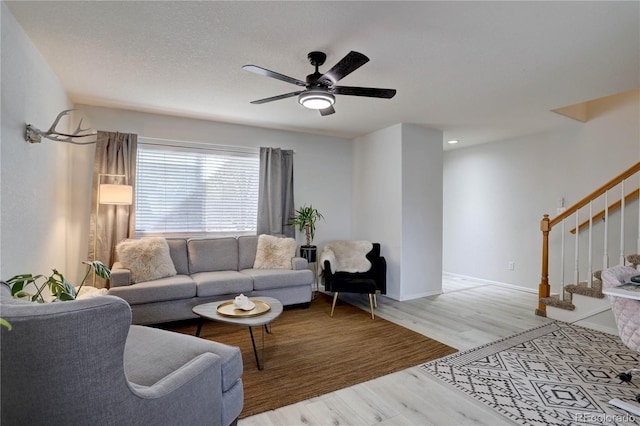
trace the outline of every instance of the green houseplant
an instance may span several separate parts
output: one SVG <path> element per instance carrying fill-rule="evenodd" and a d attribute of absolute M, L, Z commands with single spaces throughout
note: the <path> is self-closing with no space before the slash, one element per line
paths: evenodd
<path fill-rule="evenodd" d="M 14 298 L 25 298 L 38 303 L 46 303 L 42 293 L 44 289 L 48 287 L 53 297 L 53 301 L 62 301 L 75 300 L 91 272 L 103 279 L 110 279 L 111 270 L 100 261 L 83 262 L 83 264 L 87 265 L 87 270 L 81 283 L 77 289 L 70 283 L 65 278 L 58 270 L 53 269 L 52 274 L 48 276 L 41 275 L 23 274 L 14 276 L 7 280 L 7 284 L 11 287 L 11 293 Z M 29 284 L 33 284 L 37 290 L 35 294 L 28 293 L 24 290 Z"/>
<path fill-rule="evenodd" d="M 1 318 L 0 319 L 0 326 L 4 326 L 5 327 L 9 330 L 13 329 L 12 328 L 11 324 L 5 320 Z"/>
<path fill-rule="evenodd" d="M 301 246 L 300 252 L 301 256 L 306 258 L 310 262 L 314 262 L 316 255 L 316 247 L 311 244 L 315 236 L 316 224 L 317 221 L 324 218 L 320 212 L 311 205 L 304 205 L 297 210 L 296 209 L 295 215 L 291 218 L 289 223 L 300 231 L 304 231 L 306 244 Z"/>

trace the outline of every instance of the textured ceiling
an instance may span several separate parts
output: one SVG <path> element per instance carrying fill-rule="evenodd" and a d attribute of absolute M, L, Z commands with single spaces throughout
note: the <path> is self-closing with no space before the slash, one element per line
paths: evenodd
<path fill-rule="evenodd" d="M 57 75 L 74 102 L 154 112 L 242 124 L 354 138 L 400 122 L 418 124 L 444 131 L 445 139 L 458 139 L 463 146 L 542 132 L 566 123 L 568 119 L 553 113 L 553 109 L 640 87 L 640 2 L 566 2 L 322 2 L 102 1 L 7 1 L 7 5 Z M 323 117 L 298 105 L 296 97 L 254 106 L 250 101 L 298 90 L 294 85 L 243 71 L 241 65 L 253 64 L 303 80 L 313 70 L 306 57 L 311 50 L 324 50 L 329 58 L 320 71 L 325 71 L 351 50 L 362 52 L 372 60 L 339 82 L 344 85 L 395 88 L 398 94 L 391 100 L 337 96 L 334 115 Z"/>

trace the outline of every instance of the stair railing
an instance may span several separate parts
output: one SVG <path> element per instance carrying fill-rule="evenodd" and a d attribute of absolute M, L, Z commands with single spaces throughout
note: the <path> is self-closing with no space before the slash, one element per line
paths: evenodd
<path fill-rule="evenodd" d="M 575 283 L 579 285 L 580 271 L 580 231 L 588 228 L 588 258 L 587 262 L 588 276 L 587 285 L 591 286 L 593 282 L 593 234 L 594 222 L 603 220 L 603 244 L 602 269 L 607 268 L 609 263 L 609 214 L 616 210 L 620 210 L 620 241 L 619 264 L 625 264 L 625 208 L 629 202 L 638 197 L 638 188 L 627 194 L 625 192 L 625 182 L 640 172 L 640 161 L 633 166 L 600 187 L 554 218 L 550 219 L 548 214 L 544 214 L 539 226 L 542 233 L 542 264 L 541 281 L 539 285 L 539 302 L 535 314 L 541 316 L 546 316 L 546 306 L 542 300 L 551 296 L 551 286 L 549 282 L 549 242 L 551 230 L 557 225 L 561 225 L 560 258 L 559 294 L 564 295 L 565 255 L 565 221 L 574 215 L 575 227 L 570 232 L 575 234 L 574 243 L 574 270 L 573 278 Z M 621 187 L 619 200 L 609 205 L 609 192 L 617 186 Z M 604 197 L 604 210 L 594 215 L 593 212 L 594 202 L 600 198 Z M 580 209 L 588 207 L 588 219 L 580 224 Z M 640 252 L 640 207 L 638 213 L 638 237 L 636 245 L 637 252 Z M 631 186 L 640 188 L 640 182 Z"/>

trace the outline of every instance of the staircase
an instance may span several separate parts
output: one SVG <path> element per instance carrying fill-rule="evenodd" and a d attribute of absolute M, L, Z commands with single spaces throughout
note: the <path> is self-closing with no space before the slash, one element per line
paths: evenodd
<path fill-rule="evenodd" d="M 628 253 L 640 253 L 640 209 L 638 205 L 638 198 L 640 182 L 640 161 L 553 219 L 545 214 L 540 226 L 543 235 L 542 256 L 542 275 L 539 290 L 539 302 L 535 314 L 558 320 L 569 322 L 575 322 L 597 315 L 610 309 L 608 300 L 602 293 L 601 271 L 615 264 L 636 263 L 627 261 Z M 609 263 L 609 252 L 619 251 L 617 261 Z M 553 265 L 550 278 L 550 258 Z M 594 214 L 594 210 L 598 210 L 598 206 L 602 206 L 601 210 Z M 573 225 L 569 232 L 564 231 Z M 568 279 L 571 283 L 565 284 Z"/>
<path fill-rule="evenodd" d="M 609 301 L 602 292 L 602 282 L 598 279 L 594 279 L 591 287 L 588 282 L 582 282 L 577 285 L 571 284 L 565 286 L 563 298 L 556 294 L 542 300 L 546 307 L 546 317 L 572 323 L 577 321 L 584 320 L 588 318 L 610 309 Z"/>

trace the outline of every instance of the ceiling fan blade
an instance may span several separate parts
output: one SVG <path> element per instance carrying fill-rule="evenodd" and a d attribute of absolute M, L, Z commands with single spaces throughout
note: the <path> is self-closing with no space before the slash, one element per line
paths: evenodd
<path fill-rule="evenodd" d="M 327 108 L 319 110 L 321 115 L 322 116 L 326 116 L 335 113 L 335 110 L 333 106 L 330 106 Z"/>
<path fill-rule="evenodd" d="M 264 76 L 273 78 L 293 84 L 304 87 L 306 86 L 306 83 L 302 81 L 279 73 L 260 67 L 253 65 L 246 65 L 242 67 L 245 70 Z"/>
<path fill-rule="evenodd" d="M 369 61 L 368 57 L 358 52 L 351 51 L 332 68 L 317 80 L 329 85 L 334 84 L 338 81 L 354 71 Z"/>
<path fill-rule="evenodd" d="M 396 89 L 387 89 L 377 88 L 361 87 L 339 86 L 334 86 L 331 91 L 335 94 L 356 96 L 373 97 L 389 99 L 394 97 L 396 93 Z"/>
<path fill-rule="evenodd" d="M 280 95 L 262 99 L 249 102 L 252 104 L 261 104 L 269 102 L 287 98 L 292 97 L 298 95 L 303 92 L 305 91 L 303 90 L 300 91 L 292 92 L 285 94 Z"/>

